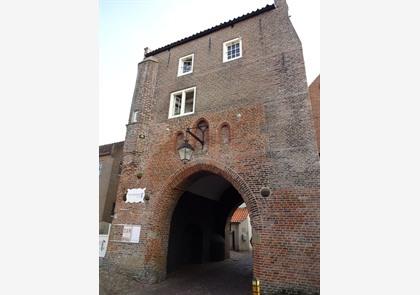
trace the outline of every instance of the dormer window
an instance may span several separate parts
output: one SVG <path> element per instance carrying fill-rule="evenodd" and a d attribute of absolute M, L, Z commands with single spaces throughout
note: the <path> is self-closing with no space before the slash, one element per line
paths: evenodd
<path fill-rule="evenodd" d="M 193 54 L 186 56 L 179 59 L 178 76 L 180 76 L 192 73 L 193 71 L 194 54 Z"/>
<path fill-rule="evenodd" d="M 225 62 L 237 59 L 242 57 L 242 45 L 241 38 L 237 38 L 223 43 L 223 62 Z"/>

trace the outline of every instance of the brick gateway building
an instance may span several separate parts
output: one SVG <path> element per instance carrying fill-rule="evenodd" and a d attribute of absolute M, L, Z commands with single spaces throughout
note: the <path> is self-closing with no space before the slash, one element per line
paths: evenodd
<path fill-rule="evenodd" d="M 124 146 L 122 169 L 106 259 L 131 273 L 144 282 L 153 283 L 164 280 L 167 274 L 183 264 L 223 260 L 229 255 L 228 223 L 234 210 L 244 201 L 250 213 L 253 234 L 253 275 L 261 281 L 262 294 L 315 294 L 319 293 L 319 156 L 306 79 L 301 43 L 289 19 L 287 4 L 281 0 L 263 8 L 153 51 L 146 51 L 144 60 L 138 64 L 138 73 Z M 144 202 L 126 202 L 127 190 L 136 188 L 146 188 Z M 194 148 L 191 161 L 181 161 L 178 148 L 186 141 Z M 192 132 L 203 144 L 186 131 L 190 127 Z"/>

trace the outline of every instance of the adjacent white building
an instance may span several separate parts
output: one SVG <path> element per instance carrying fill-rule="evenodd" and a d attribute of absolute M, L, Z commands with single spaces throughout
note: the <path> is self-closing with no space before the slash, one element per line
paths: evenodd
<path fill-rule="evenodd" d="M 230 224 L 230 235 L 231 233 L 230 242 L 230 249 L 236 251 L 248 251 L 252 250 L 252 246 L 250 242 L 252 235 L 252 231 L 248 209 L 246 208 L 245 204 L 243 204 L 236 209 L 232 216 Z"/>

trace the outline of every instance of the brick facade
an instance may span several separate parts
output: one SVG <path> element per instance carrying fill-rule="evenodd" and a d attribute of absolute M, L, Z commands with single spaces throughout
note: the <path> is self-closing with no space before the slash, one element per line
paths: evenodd
<path fill-rule="evenodd" d="M 319 159 L 300 40 L 289 19 L 286 1 L 276 1 L 276 7 L 242 21 L 145 58 L 138 66 L 138 74 L 130 114 L 137 109 L 140 114 L 137 123 L 128 123 L 123 155 L 123 168 L 118 191 L 116 209 L 107 252 L 107 259 L 130 271 L 141 280 L 150 283 L 161 281 L 166 278 L 167 249 L 172 212 L 194 174 L 203 171 L 214 173 L 229 181 L 240 194 L 249 209 L 253 231 L 253 274 L 260 280 L 263 294 L 318 294 L 319 288 Z M 207 149 L 197 149 L 189 163 L 183 165 L 176 150 L 178 134 L 197 124 L 203 118 L 209 123 Z M 196 86 L 195 114 L 168 119 L 170 92 Z M 222 43 L 238 37 L 242 38 L 243 57 L 236 60 L 222 63 Z M 131 244 L 120 242 L 124 223 L 141 225 L 140 242 Z M 128 188 L 146 187 L 149 200 L 144 203 L 125 203 L 123 198 Z M 194 52 L 194 72 L 177 78 L 178 59 Z M 263 187 L 270 187 L 271 193 L 267 198 L 260 195 Z M 136 177 L 140 171 L 143 177 Z"/>

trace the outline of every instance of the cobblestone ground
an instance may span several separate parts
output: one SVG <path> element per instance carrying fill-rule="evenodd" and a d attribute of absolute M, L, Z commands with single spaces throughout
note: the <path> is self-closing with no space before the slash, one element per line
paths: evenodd
<path fill-rule="evenodd" d="M 251 294 L 252 272 L 252 254 L 249 252 L 231 252 L 231 258 L 221 262 L 217 262 L 195 265 L 187 265 L 170 274 L 166 280 L 158 284 L 150 285 L 143 285 L 106 265 L 100 267 L 100 295 L 106 295 L 122 294 L 127 295 L 179 295 L 183 294 L 190 295 L 219 295 L 230 294 L 234 295 L 238 294 L 243 295 Z M 110 272 L 114 272 L 111 279 Z"/>

